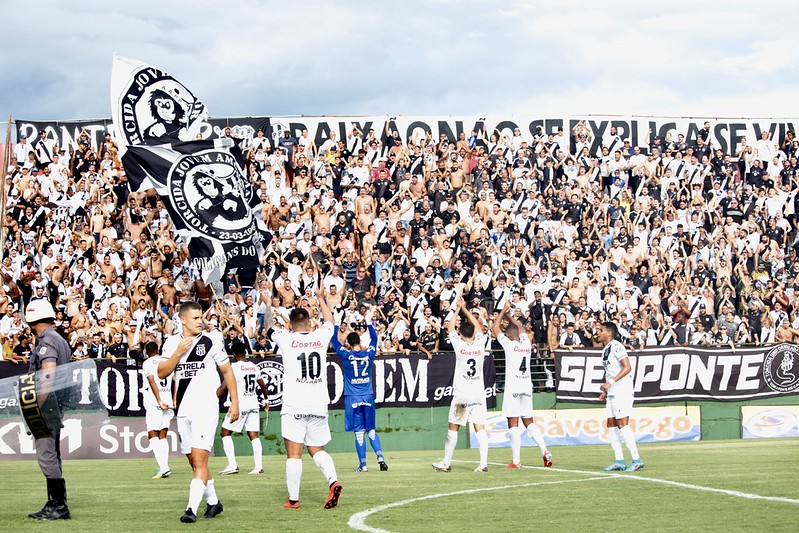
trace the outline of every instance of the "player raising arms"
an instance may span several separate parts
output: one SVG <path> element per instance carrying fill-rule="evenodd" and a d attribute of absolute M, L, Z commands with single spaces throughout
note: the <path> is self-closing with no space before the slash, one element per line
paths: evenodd
<path fill-rule="evenodd" d="M 361 336 L 358 331 L 353 330 L 347 334 L 346 340 L 349 350 L 338 341 L 339 326 L 335 326 L 332 341 L 332 345 L 337 355 L 341 356 L 344 379 L 345 413 L 345 432 L 355 432 L 356 451 L 359 459 L 359 466 L 355 472 L 367 472 L 366 449 L 365 437 L 368 433 L 369 442 L 377 457 L 378 464 L 381 471 L 388 471 L 388 466 L 384 458 L 380 441 L 376 432 L 375 415 L 375 400 L 372 385 L 372 365 L 378 345 L 378 337 L 373 325 L 369 323 L 368 328 L 370 340 L 369 346 L 364 348 L 361 343 Z"/>
<path fill-rule="evenodd" d="M 142 365 L 143 373 L 151 393 L 143 395 L 146 413 L 146 426 L 152 451 L 159 467 L 159 472 L 151 479 L 156 479 L 169 477 L 171 473 L 169 466 L 169 443 L 167 439 L 167 435 L 170 423 L 174 415 L 173 408 L 173 382 L 172 373 L 162 380 L 158 378 L 158 367 L 161 360 L 158 353 L 158 344 L 150 340 L 145 346 L 145 352 L 146 358 Z"/>
<path fill-rule="evenodd" d="M 510 435 L 510 442 L 512 453 L 512 461 L 506 468 L 520 468 L 521 433 L 526 430 L 530 436 L 539 447 L 542 454 L 544 467 L 552 467 L 552 457 L 546 446 L 543 435 L 533 420 L 533 391 L 530 370 L 530 360 L 532 348 L 529 337 L 525 334 L 519 335 L 523 328 L 520 322 L 509 313 L 510 302 L 508 302 L 492 324 L 492 333 L 504 349 L 506 361 L 506 379 L 502 411 L 507 418 Z M 503 334 L 500 328 L 503 317 L 509 322 Z M 517 424 L 521 417 L 524 429 Z"/>
<path fill-rule="evenodd" d="M 319 289 L 317 295 L 324 322 L 319 328 L 312 330 L 308 311 L 300 307 L 293 308 L 289 315 L 290 330 L 272 330 L 274 324 L 271 305 L 266 306 L 266 325 L 282 359 L 284 369 L 283 390 L 283 403 L 281 413 L 281 431 L 287 452 L 286 479 L 289 496 L 284 508 L 299 509 L 299 493 L 302 474 L 302 447 L 307 446 L 309 453 L 329 484 L 329 493 L 323 508 L 330 509 L 337 505 L 342 488 L 337 479 L 336 470 L 332 458 L 323 448 L 332 439 L 328 423 L 328 407 L 329 401 L 326 366 L 326 352 L 334 331 L 332 312 L 327 303 L 324 289 Z"/>
<path fill-rule="evenodd" d="M 455 310 L 455 317 L 462 313 L 466 318 L 460 321 L 459 332 L 455 330 L 455 320 L 450 320 L 448 326 L 449 338 L 455 353 L 455 368 L 453 382 L 453 395 L 448 419 L 449 423 L 443 461 L 432 464 L 436 470 L 449 472 L 451 468 L 451 460 L 458 441 L 458 430 L 469 422 L 473 422 L 479 446 L 480 462 L 475 472 L 488 472 L 488 438 L 485 428 L 487 413 L 483 370 L 485 358 L 488 354 L 486 347 L 486 340 L 480 321 L 467 309 L 463 305 L 463 299 L 459 297 L 459 302 Z"/>
<path fill-rule="evenodd" d="M 229 464 L 219 473 L 223 475 L 239 473 L 232 434 L 246 431 L 251 442 L 254 461 L 254 467 L 250 474 L 263 474 L 262 449 L 262 444 L 259 437 L 260 429 L 259 404 L 256 389 L 256 383 L 261 391 L 265 402 L 264 410 L 268 412 L 268 394 L 266 384 L 260 376 L 260 371 L 254 363 L 246 360 L 246 350 L 243 343 L 235 343 L 233 349 L 233 353 L 235 360 L 231 365 L 236 381 L 239 397 L 240 416 L 236 422 L 230 422 L 227 416 L 223 421 L 220 433 L 225 454 Z M 217 390 L 217 396 L 221 397 L 228 388 L 223 382 Z"/>
<path fill-rule="evenodd" d="M 204 518 L 212 518 L 223 511 L 223 507 L 216 494 L 213 478 L 208 468 L 208 458 L 213 446 L 219 410 L 216 392 L 220 384 L 217 368 L 221 372 L 230 393 L 231 403 L 228 413 L 228 420 L 235 422 L 239 416 L 238 393 L 235 377 L 223 346 L 204 333 L 202 308 L 198 303 L 191 301 L 181 304 L 179 313 L 182 325 L 182 333 L 168 338 L 164 343 L 162 353 L 168 357 L 160 361 L 158 368 L 158 378 L 164 379 L 174 372 L 176 387 L 175 399 L 178 429 L 182 453 L 186 454 L 193 471 L 193 478 L 190 484 L 188 507 L 180 519 L 184 523 L 196 523 L 198 509 L 204 495 L 207 503 Z"/>
<path fill-rule="evenodd" d="M 603 322 L 600 327 L 598 333 L 599 339 L 604 345 L 602 355 L 606 381 L 600 387 L 601 392 L 599 399 L 606 401 L 607 411 L 607 423 L 609 440 L 615 456 L 615 461 L 603 470 L 608 471 L 615 471 L 619 470 L 636 471 L 645 468 L 639 456 L 634 434 L 628 424 L 633 405 L 634 396 L 633 379 L 631 373 L 631 366 L 626 349 L 623 344 L 616 339 L 618 332 L 617 326 L 612 322 Z M 622 448 L 619 437 L 623 440 L 631 455 L 631 462 L 628 467 L 625 462 Z"/>

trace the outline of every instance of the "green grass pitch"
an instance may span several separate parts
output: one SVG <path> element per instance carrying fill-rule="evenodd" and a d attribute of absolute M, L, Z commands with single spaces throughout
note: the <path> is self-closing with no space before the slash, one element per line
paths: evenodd
<path fill-rule="evenodd" d="M 452 473 L 434 472 L 429 463 L 441 457 L 438 451 L 386 453 L 390 471 L 380 472 L 371 454 L 369 473 L 355 473 L 356 454 L 332 454 L 344 489 L 338 508 L 329 511 L 321 508 L 327 493 L 326 483 L 311 460 L 305 456 L 300 510 L 281 510 L 286 494 L 283 456 L 264 457 L 265 476 L 246 475 L 252 464 L 251 457 L 238 457 L 241 474 L 216 478 L 217 491 L 226 511 L 216 519 L 186 525 L 178 522 L 186 503 L 190 470 L 184 458 L 171 458 L 172 478 L 151 481 L 157 467 L 152 459 L 73 461 L 64 463 L 73 520 L 41 524 L 25 516 L 39 508 L 45 499 L 44 481 L 34 461 L 2 462 L 0 531 L 172 531 L 176 530 L 251 531 L 353 531 L 348 524 L 357 521 L 359 513 L 401 501 L 439 495 L 380 510 L 362 518 L 367 527 L 394 532 L 551 531 L 797 531 L 799 516 L 799 439 L 713 441 L 639 446 L 647 468 L 640 472 L 609 475 L 600 472 L 612 459 L 609 446 L 553 447 L 554 469 L 543 469 L 536 449 L 523 448 L 521 460 L 532 468 L 508 470 L 501 467 L 509 461 L 509 449 L 491 449 L 489 473 L 475 473 L 477 450 L 456 450 Z M 224 457 L 210 460 L 213 473 L 224 467 Z"/>

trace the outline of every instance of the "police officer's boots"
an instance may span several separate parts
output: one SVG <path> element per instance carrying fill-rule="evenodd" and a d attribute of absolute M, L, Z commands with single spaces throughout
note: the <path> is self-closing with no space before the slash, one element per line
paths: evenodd
<path fill-rule="evenodd" d="M 47 478 L 48 496 L 48 501 L 42 510 L 37 513 L 33 513 L 28 516 L 40 520 L 50 520 L 67 519 L 71 518 L 67 504 L 66 493 L 66 484 L 63 478 L 57 479 Z"/>

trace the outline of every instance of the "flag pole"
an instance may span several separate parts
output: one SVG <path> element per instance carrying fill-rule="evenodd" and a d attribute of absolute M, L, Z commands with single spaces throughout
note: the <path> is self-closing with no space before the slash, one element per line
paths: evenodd
<path fill-rule="evenodd" d="M 2 168 L 0 168 L 0 183 L 3 187 L 0 187 L 0 221 L 5 221 L 7 197 L 5 182 L 7 174 L 7 168 L 10 161 L 10 150 L 11 128 L 12 118 L 9 114 L 6 131 L 4 148 L 2 155 Z M 0 224 L 0 245 L 5 246 L 6 238 L 6 229 L 4 224 Z"/>

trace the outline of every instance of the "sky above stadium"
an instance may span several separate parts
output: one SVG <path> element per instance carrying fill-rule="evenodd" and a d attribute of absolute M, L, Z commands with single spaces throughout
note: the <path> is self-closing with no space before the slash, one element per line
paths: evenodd
<path fill-rule="evenodd" d="M 175 0 L 90 3 L 72 0 L 17 2 L 2 0 L 6 43 L 0 55 L 0 116 L 31 120 L 110 117 L 109 86 L 113 52 L 152 64 L 177 77 L 205 102 L 212 116 L 281 115 L 363 115 L 628 114 L 727 117 L 792 117 L 797 90 L 799 45 L 794 4 L 787 0 L 754 3 L 750 0 L 642 2 L 441 0 L 382 2 L 308 0 L 304 2 Z"/>

